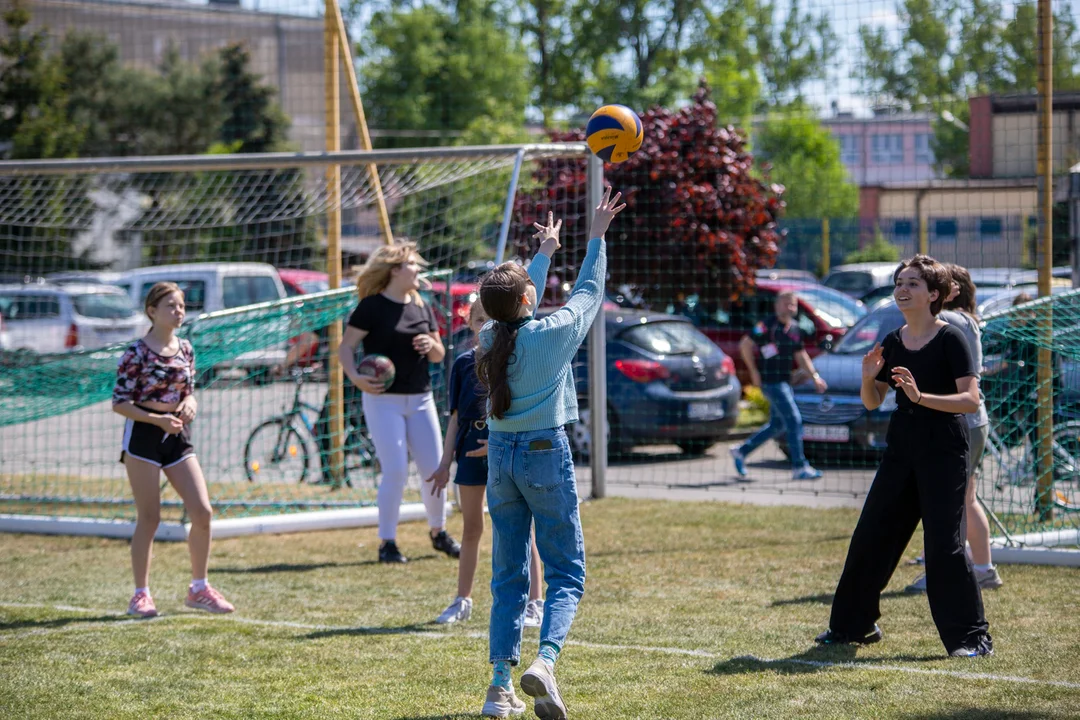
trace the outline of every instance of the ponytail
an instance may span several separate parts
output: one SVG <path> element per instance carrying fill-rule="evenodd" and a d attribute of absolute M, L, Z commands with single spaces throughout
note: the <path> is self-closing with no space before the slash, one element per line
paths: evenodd
<path fill-rule="evenodd" d="M 490 347 L 477 354 L 476 373 L 490 403 L 489 416 L 501 420 L 509 410 L 513 400 L 509 385 L 509 366 L 515 359 L 516 339 L 519 330 L 530 318 L 519 318 L 521 298 L 530 282 L 527 272 L 515 263 L 503 263 L 485 276 L 480 285 L 480 301 L 486 314 L 495 321 L 492 331 L 492 341 Z"/>

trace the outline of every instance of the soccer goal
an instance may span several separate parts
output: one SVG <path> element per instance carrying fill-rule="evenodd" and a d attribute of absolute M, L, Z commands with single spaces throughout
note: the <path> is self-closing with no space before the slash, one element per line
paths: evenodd
<path fill-rule="evenodd" d="M 216 513 L 215 536 L 373 524 L 380 467 L 366 437 L 366 418 L 347 418 L 340 437 L 332 438 L 319 418 L 329 392 L 329 343 L 325 329 L 346 319 L 357 301 L 348 279 L 340 289 L 327 287 L 328 258 L 340 251 L 346 274 L 386 241 L 412 241 L 430 264 L 428 298 L 435 307 L 449 351 L 447 364 L 431 367 L 436 396 L 444 410 L 447 369 L 457 351 L 470 342 L 465 316 L 479 276 L 496 260 L 529 258 L 533 215 L 520 205 L 544 174 L 576 178 L 544 205 L 563 216 L 569 228 L 568 253 L 584 248 L 588 201 L 601 187 L 602 166 L 578 143 L 355 152 L 87 159 L 0 163 L 0 282 L 19 290 L 16 307 L 0 307 L 9 325 L 32 317 L 43 327 L 57 315 L 57 289 L 77 290 L 91 284 L 118 286 L 127 293 L 138 315 L 151 281 L 169 275 L 185 289 L 190 317 L 182 331 L 197 352 L 199 415 L 191 429 Z M 132 338 L 107 335 L 62 342 L 70 328 L 52 328 L 62 338 L 60 349 L 23 337 L 0 353 L 0 530 L 129 536 L 134 526 L 134 507 L 119 454 L 123 421 L 110 410 L 117 359 Z M 184 538 L 184 508 L 173 490 L 163 483 L 161 538 Z M 413 474 L 402 517 L 421 517 L 420 479 Z M 343 450 L 343 468 L 324 483 L 327 448 Z M 277 268 L 269 283 L 249 268 Z M 602 470 L 591 476 L 602 493 Z M 607 454 L 593 453 L 599 465 Z"/>

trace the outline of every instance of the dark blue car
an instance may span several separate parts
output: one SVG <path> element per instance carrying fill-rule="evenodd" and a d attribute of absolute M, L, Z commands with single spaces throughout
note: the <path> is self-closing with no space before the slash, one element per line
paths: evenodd
<path fill-rule="evenodd" d="M 733 361 L 684 317 L 609 306 L 606 312 L 609 455 L 613 457 L 627 453 L 635 446 L 654 444 L 676 444 L 686 453 L 701 454 L 724 437 L 737 420 L 741 386 L 736 376 Z M 580 421 L 567 428 L 576 456 L 587 457 L 591 446 L 588 395 L 588 344 L 587 340 L 574 359 L 573 369 L 578 395 Z M 471 347 L 471 333 L 460 331 L 453 336 L 455 357 Z M 542 308 L 537 317 L 542 317 L 555 309 Z"/>

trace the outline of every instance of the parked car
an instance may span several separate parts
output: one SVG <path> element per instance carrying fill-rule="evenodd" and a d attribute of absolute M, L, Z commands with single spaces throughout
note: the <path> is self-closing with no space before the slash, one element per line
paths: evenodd
<path fill-rule="evenodd" d="M 38 353 L 59 353 L 72 350 L 95 349 L 135 339 L 146 332 L 149 322 L 131 301 L 129 295 L 119 287 L 99 284 L 59 285 L 44 283 L 0 286 L 0 313 L 3 317 L 3 350 L 26 350 Z"/>
<path fill-rule="evenodd" d="M 605 311 L 609 444 L 609 454 L 616 457 L 639 445 L 675 444 L 688 454 L 702 454 L 724 437 L 737 420 L 741 386 L 736 376 L 733 361 L 690 322 L 679 316 L 616 308 Z M 588 342 L 584 342 L 574 360 L 573 369 L 578 395 L 580 421 L 568 428 L 575 454 L 586 457 L 591 449 L 590 410 L 588 402 Z"/>
<path fill-rule="evenodd" d="M 745 386 L 749 381 L 749 373 L 738 351 L 739 341 L 757 323 L 775 312 L 776 297 L 782 291 L 791 290 L 797 293 L 799 310 L 795 321 L 811 341 L 807 343 L 807 350 L 812 357 L 829 348 L 868 312 L 863 304 L 838 291 L 820 285 L 791 281 L 758 281 L 755 294 L 744 298 L 729 309 L 711 311 L 698 305 L 697 296 L 690 296 L 680 308 L 671 307 L 668 311 L 676 311 L 690 318 L 725 354 L 734 359 L 740 382 Z"/>
<path fill-rule="evenodd" d="M 288 296 L 278 272 L 272 265 L 260 263 L 237 263 L 224 262 L 168 265 L 135 269 L 121 274 L 121 281 L 130 285 L 130 297 L 140 308 L 149 291 L 155 283 L 165 281 L 175 282 L 184 293 L 189 317 L 261 303 L 282 300 Z M 245 353 L 225 363 L 214 366 L 213 373 L 228 368 L 240 368 L 248 370 L 263 370 L 254 375 L 256 382 L 268 380 L 273 369 L 283 365 L 287 351 L 286 343 Z M 209 380 L 208 372 L 201 377 L 204 383 Z"/>
<path fill-rule="evenodd" d="M 819 280 L 815 274 L 809 271 L 803 270 L 774 268 L 770 269 L 759 269 L 754 272 L 757 279 L 764 280 L 793 280 L 815 284 L 819 284 Z"/>
<path fill-rule="evenodd" d="M 117 286 L 128 290 L 129 288 L 122 279 L 122 273 L 109 271 L 66 271 L 47 274 L 44 279 L 47 283 L 58 285 L 81 284 L 79 285 L 98 284 Z"/>
<path fill-rule="evenodd" d="M 291 297 L 327 291 L 330 287 L 328 274 L 323 272 L 299 269 L 279 269 L 278 273 L 287 295 Z"/>
<path fill-rule="evenodd" d="M 884 297 L 891 297 L 894 282 L 893 277 L 898 264 L 893 262 L 869 262 L 835 266 L 823 280 L 824 285 L 861 301 L 869 307 Z"/>
<path fill-rule="evenodd" d="M 451 282 L 449 286 L 451 315 L 450 332 L 455 332 L 468 325 L 468 315 L 471 304 L 478 299 L 478 285 L 474 283 Z M 431 282 L 431 293 L 437 295 L 444 295 L 447 291 L 447 283 L 443 281 Z M 440 333 L 445 339 L 447 331 L 444 318 L 441 313 L 436 313 L 436 319 L 440 326 Z M 445 299 L 440 298 L 435 303 L 437 307 L 445 303 Z"/>
<path fill-rule="evenodd" d="M 862 357 L 876 344 L 883 341 L 887 334 L 904 324 L 903 314 L 890 302 L 867 315 L 851 328 L 833 348 L 815 359 L 815 368 L 828 385 L 828 390 L 822 394 L 817 393 L 812 383 L 803 383 L 794 388 L 796 402 L 803 419 L 804 452 L 812 464 L 842 463 L 876 458 L 884 448 L 888 421 L 896 405 L 894 392 L 890 390 L 881 406 L 876 411 L 866 411 L 860 398 Z M 781 439 L 781 448 L 787 453 L 786 443 Z"/>

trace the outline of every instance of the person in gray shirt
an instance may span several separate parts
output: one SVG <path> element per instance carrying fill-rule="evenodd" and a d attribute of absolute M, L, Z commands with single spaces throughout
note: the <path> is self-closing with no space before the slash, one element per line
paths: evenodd
<path fill-rule="evenodd" d="M 966 536 L 976 577 L 982 589 L 995 589 L 1002 586 L 1003 582 L 991 560 L 989 521 L 982 506 L 976 497 L 976 472 L 980 466 L 989 430 L 989 422 L 985 402 L 981 402 L 977 412 L 966 415 L 970 432 L 969 475 L 965 505 Z M 967 342 L 976 367 L 981 369 L 983 360 L 979 322 L 975 314 L 975 286 L 967 270 L 960 266 L 950 263 L 945 266 L 950 270 L 953 279 L 950 293 L 939 316 L 943 320 L 961 330 Z M 906 592 L 919 593 L 926 591 L 926 577 L 925 572 L 906 588 Z"/>

